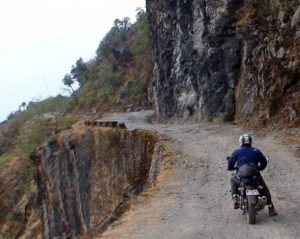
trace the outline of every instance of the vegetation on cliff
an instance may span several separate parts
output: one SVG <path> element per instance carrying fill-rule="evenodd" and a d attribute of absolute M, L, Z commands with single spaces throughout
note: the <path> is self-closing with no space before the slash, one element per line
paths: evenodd
<path fill-rule="evenodd" d="M 151 5 L 153 15 L 151 15 L 152 43 L 157 59 L 154 71 L 157 76 L 154 86 L 161 98 L 156 98 L 158 112 L 162 115 L 184 117 L 190 119 L 198 114 L 198 119 L 210 119 L 219 116 L 225 120 L 238 120 L 254 125 L 262 126 L 274 122 L 276 126 L 289 127 L 299 126 L 300 103 L 299 96 L 299 19 L 296 27 L 291 29 L 296 8 L 300 4 L 300 0 L 274 0 L 268 1 L 244 1 L 244 6 L 232 7 L 229 12 L 223 11 L 222 6 L 216 6 L 219 10 L 210 20 L 207 10 L 198 6 L 205 16 L 203 20 L 203 28 L 194 26 L 200 22 L 193 21 L 197 14 L 192 14 L 192 6 L 183 5 L 193 1 L 186 1 L 178 11 L 170 2 L 171 11 L 156 10 L 163 1 Z M 131 24 L 128 18 L 116 19 L 113 26 L 100 43 L 94 58 L 86 62 L 79 58 L 62 80 L 62 84 L 69 88 L 71 93 L 69 97 L 57 96 L 41 101 L 22 103 L 18 112 L 11 114 L 6 122 L 0 124 L 0 234 L 9 239 L 22 234 L 27 226 L 40 227 L 31 223 L 34 219 L 29 219 L 37 193 L 33 183 L 28 154 L 61 129 L 68 127 L 76 121 L 76 117 L 66 115 L 70 113 L 101 113 L 109 111 L 124 111 L 152 107 L 153 92 L 150 83 L 153 68 L 152 55 L 147 14 L 140 8 L 137 13 L 137 22 Z M 218 27 L 218 17 L 223 19 Z M 215 1 L 206 1 L 211 3 L 214 9 Z M 225 82 L 225 74 L 229 82 Z M 217 15 L 216 19 L 208 24 Z M 77 83 L 78 89 L 73 86 Z M 207 61 L 202 60 L 207 56 Z"/>
<path fill-rule="evenodd" d="M 149 103 L 148 99 L 149 73 L 151 58 L 150 44 L 147 17 L 146 13 L 142 9 L 138 9 L 136 23 L 132 24 L 126 16 L 123 20 L 116 19 L 113 26 L 100 43 L 96 53 L 96 57 L 84 63 L 81 58 L 76 63 L 71 69 L 70 73 L 64 77 L 63 83 L 71 88 L 73 82 L 78 82 L 80 88 L 71 95 L 71 102 L 69 110 L 73 112 L 102 112 L 113 109 L 123 110 L 130 104 L 134 108 L 148 107 Z"/>
<path fill-rule="evenodd" d="M 22 233 L 27 223 L 31 226 L 33 220 L 37 219 L 37 215 L 31 215 L 31 211 L 35 208 L 36 188 L 33 182 L 34 176 L 31 169 L 32 165 L 28 159 L 29 154 L 40 145 L 45 143 L 49 137 L 59 130 L 68 127 L 74 123 L 76 119 L 72 117 L 47 118 L 47 115 L 37 116 L 35 112 L 34 120 L 30 115 L 37 104 L 32 103 L 26 112 L 21 112 L 10 119 L 8 123 L 1 125 L 2 133 L 1 137 L 2 153 L 0 157 L 0 234 L 7 238 L 14 238 L 18 233 Z M 45 105 L 47 101 L 38 104 Z M 46 107 L 42 111 L 50 109 Z M 53 101 L 53 99 L 48 99 L 48 101 Z"/>
<path fill-rule="evenodd" d="M 40 145 L 44 144 L 50 136 L 74 124 L 79 118 L 68 113 L 78 113 L 102 112 L 112 109 L 126 110 L 128 105 L 133 109 L 149 106 L 148 97 L 149 71 L 151 55 L 150 49 L 147 18 L 146 13 L 141 8 L 137 12 L 137 22 L 132 25 L 127 17 L 122 20 L 116 19 L 111 29 L 100 43 L 95 58 L 85 62 L 80 57 L 71 68 L 70 72 L 62 79 L 62 83 L 70 89 L 71 97 L 65 97 L 60 95 L 43 100 L 34 100 L 28 103 L 22 102 L 18 111 L 9 115 L 7 121 L 0 123 L 0 234 L 7 238 L 12 238 L 23 233 L 27 226 L 40 227 L 33 222 L 37 216 L 35 211 L 31 216 L 35 203 L 36 191 L 33 181 L 33 175 L 30 169 L 29 154 Z M 75 82 L 79 85 L 78 89 L 73 88 Z M 33 234 L 36 233 L 36 228 L 32 228 Z"/>

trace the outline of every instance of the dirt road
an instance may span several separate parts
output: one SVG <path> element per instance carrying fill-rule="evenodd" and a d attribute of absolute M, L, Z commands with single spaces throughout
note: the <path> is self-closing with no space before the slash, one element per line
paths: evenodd
<path fill-rule="evenodd" d="M 150 124 L 145 121 L 145 117 L 152 112 L 148 112 L 115 114 L 109 118 L 125 122 L 131 128 L 144 128 L 154 130 L 170 139 L 167 142 L 170 150 L 176 153 L 176 157 L 173 161 L 166 163 L 162 169 L 156 187 L 147 191 L 136 198 L 130 210 L 126 213 L 105 232 L 101 238 L 110 239 L 114 238 L 139 239 L 179 239 L 234 238 L 300 238 L 300 162 L 298 145 L 294 143 L 285 144 L 280 137 L 275 134 L 266 135 L 258 132 L 252 132 L 255 146 L 261 149 L 270 160 L 268 167 L 262 174 L 270 188 L 275 206 L 280 214 L 274 218 L 267 217 L 267 209 L 258 213 L 256 225 L 247 225 L 245 216 L 241 215 L 240 209 L 234 211 L 229 190 L 229 183 L 230 173 L 226 171 L 226 158 L 238 145 L 238 136 L 246 131 L 241 128 L 231 124 L 215 124 L 207 123 L 192 125 L 172 125 Z"/>

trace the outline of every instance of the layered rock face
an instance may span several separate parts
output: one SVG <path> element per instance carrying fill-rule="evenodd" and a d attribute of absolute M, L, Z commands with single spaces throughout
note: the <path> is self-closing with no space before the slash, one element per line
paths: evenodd
<path fill-rule="evenodd" d="M 85 130 L 68 132 L 51 139 L 46 147 L 41 148 L 31 156 L 36 169 L 35 177 L 38 188 L 38 202 L 41 213 L 43 238 L 72 238 L 80 234 L 85 234 L 92 236 L 102 231 L 126 209 L 126 202 L 131 196 L 139 193 L 154 182 L 156 176 L 163 157 L 163 147 L 158 141 L 158 136 L 147 131 L 95 128 L 91 127 Z"/>
<path fill-rule="evenodd" d="M 163 118 L 171 116 L 177 118 L 201 120 L 212 120 L 216 119 L 227 120 L 246 120 L 252 123 L 266 121 L 274 118 L 278 121 L 282 120 L 276 118 L 284 110 L 287 114 L 285 120 L 292 125 L 299 124 L 299 115 L 300 111 L 299 100 L 299 15 L 292 7 L 292 13 L 283 12 L 280 5 L 270 1 L 212 0 L 147 0 L 147 10 L 149 18 L 152 44 L 155 64 L 153 69 L 156 112 L 158 116 Z"/>

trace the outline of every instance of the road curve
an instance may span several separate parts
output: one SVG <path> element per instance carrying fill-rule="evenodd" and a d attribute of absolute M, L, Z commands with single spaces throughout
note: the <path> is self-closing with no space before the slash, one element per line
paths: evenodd
<path fill-rule="evenodd" d="M 102 235 L 102 239 L 124 238 L 129 239 L 169 239 L 244 238 L 265 238 L 300 239 L 300 173 L 299 145 L 295 143 L 288 143 L 275 133 L 267 134 L 246 130 L 232 124 L 224 124 L 206 123 L 190 125 L 174 124 L 175 125 L 149 124 L 146 119 L 152 111 L 120 114 L 114 114 L 104 119 L 109 120 L 117 120 L 123 122 L 130 128 L 140 128 L 153 130 L 163 135 L 170 151 L 174 152 L 177 157 L 164 165 L 156 187 L 148 190 L 133 200 L 131 208 Z M 226 158 L 238 145 L 238 136 L 246 131 L 253 134 L 254 146 L 260 148 L 270 160 L 268 167 L 262 174 L 270 188 L 275 205 L 279 213 L 277 217 L 272 218 L 268 217 L 266 209 L 258 214 L 256 225 L 247 225 L 245 216 L 238 210 L 233 210 L 229 189 L 229 182 L 230 174 L 226 170 Z"/>

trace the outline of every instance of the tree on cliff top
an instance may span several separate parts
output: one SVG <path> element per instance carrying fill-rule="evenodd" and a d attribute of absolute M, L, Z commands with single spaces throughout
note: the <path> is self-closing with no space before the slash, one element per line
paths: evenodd
<path fill-rule="evenodd" d="M 106 35 L 101 42 L 96 52 L 97 54 L 97 58 L 98 60 L 109 59 L 111 51 L 111 49 L 118 48 L 123 45 L 126 41 L 127 34 L 129 31 L 131 25 L 129 17 L 126 17 L 122 20 L 118 19 L 118 18 L 114 20 L 114 25 Z"/>
<path fill-rule="evenodd" d="M 73 65 L 70 73 L 73 79 L 77 80 L 80 86 L 87 82 L 88 76 L 88 70 L 86 65 L 81 57 L 76 61 L 75 67 L 74 65 Z"/>
<path fill-rule="evenodd" d="M 73 94 L 74 92 L 74 88 L 73 90 L 72 84 L 74 84 L 74 82 L 70 74 L 66 74 L 62 80 L 63 84 L 71 88 L 72 92 Z"/>

